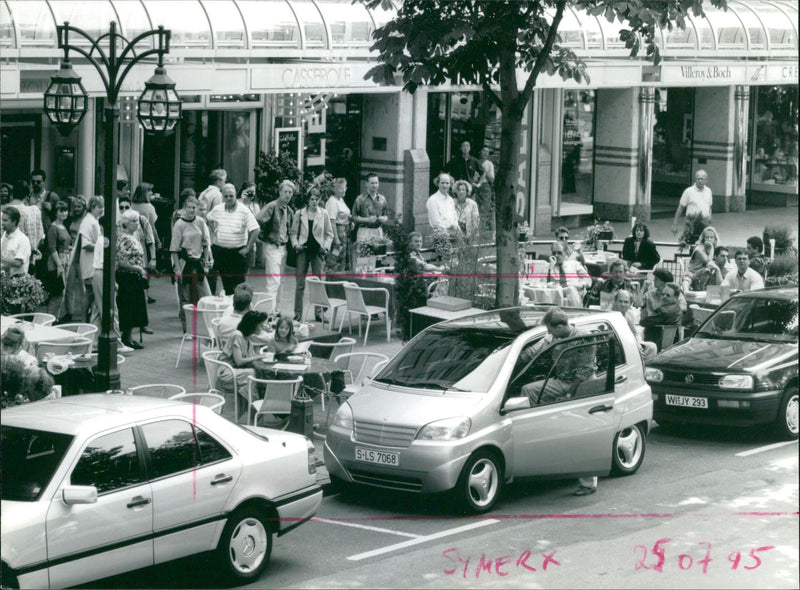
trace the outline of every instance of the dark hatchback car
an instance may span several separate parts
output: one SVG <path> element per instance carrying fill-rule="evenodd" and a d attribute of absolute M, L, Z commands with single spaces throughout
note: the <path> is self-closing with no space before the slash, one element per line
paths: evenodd
<path fill-rule="evenodd" d="M 681 423 L 745 426 L 772 424 L 777 435 L 784 439 L 798 439 L 798 287 L 782 287 L 743 293 L 732 297 L 702 324 L 692 337 L 660 353 L 646 368 L 645 376 L 652 389 L 654 405 L 654 419 L 663 426 Z"/>

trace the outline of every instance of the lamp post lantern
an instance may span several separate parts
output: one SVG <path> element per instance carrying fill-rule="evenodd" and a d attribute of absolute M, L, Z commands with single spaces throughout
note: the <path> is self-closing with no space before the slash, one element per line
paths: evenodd
<path fill-rule="evenodd" d="M 98 362 L 96 372 L 96 387 L 101 391 L 120 388 L 120 379 L 117 364 L 117 336 L 113 332 L 113 314 L 115 295 L 116 238 L 116 200 L 115 195 L 118 143 L 119 95 L 123 81 L 133 66 L 140 61 L 154 55 L 158 57 L 155 73 L 147 82 L 139 99 L 138 118 L 147 133 L 167 135 L 173 132 L 181 116 L 181 101 L 175 90 L 175 83 L 167 76 L 163 63 L 163 56 L 168 53 L 171 33 L 162 26 L 139 35 L 129 41 L 117 31 L 116 22 L 112 21 L 108 32 L 95 39 L 82 30 L 67 23 L 57 27 L 58 47 L 65 51 L 60 71 L 51 78 L 51 83 L 44 95 L 44 110 L 53 125 L 66 137 L 79 123 L 87 111 L 88 97 L 79 77 L 72 69 L 68 52 L 73 51 L 83 56 L 98 72 L 105 88 L 106 100 L 104 111 L 104 203 L 103 230 L 105 240 L 101 326 L 98 344 Z M 147 37 L 156 37 L 156 47 L 136 53 L 135 46 Z M 90 50 L 69 43 L 70 32 L 89 40 Z M 107 52 L 100 46 L 103 41 L 107 42 Z"/>

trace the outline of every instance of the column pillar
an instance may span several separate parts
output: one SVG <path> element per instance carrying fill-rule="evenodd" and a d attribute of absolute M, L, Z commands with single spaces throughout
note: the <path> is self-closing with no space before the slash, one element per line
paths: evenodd
<path fill-rule="evenodd" d="M 639 142 L 648 138 L 648 130 L 639 128 L 647 125 L 648 117 L 640 117 L 641 106 L 648 105 L 652 109 L 652 98 L 648 99 L 645 88 L 630 88 L 626 89 L 601 89 L 597 91 L 597 107 L 595 145 L 594 212 L 596 219 L 626 221 L 633 215 L 644 220 L 649 219 L 650 212 L 649 177 L 650 171 L 646 170 L 643 182 L 639 182 L 639 166 L 649 167 L 651 147 L 640 152 Z M 652 145 L 652 115 L 650 115 L 649 141 Z"/>
<path fill-rule="evenodd" d="M 94 166 L 97 155 L 95 153 L 95 119 L 96 99 L 87 100 L 87 112 L 80 124 L 79 131 L 79 141 L 77 158 L 78 162 L 77 181 L 76 192 L 87 197 L 87 198 L 95 194 L 94 187 Z"/>
<path fill-rule="evenodd" d="M 733 188 L 730 205 L 730 210 L 736 212 L 742 212 L 746 210 L 747 151 L 748 135 L 749 100 L 750 92 L 749 86 L 741 85 L 735 87 L 734 141 L 733 168 Z"/>
<path fill-rule="evenodd" d="M 636 197 L 633 209 L 633 214 L 637 219 L 650 220 L 651 210 L 652 164 L 653 142 L 655 91 L 653 87 L 641 87 L 639 92 L 638 135 L 637 158 L 637 174 Z"/>
<path fill-rule="evenodd" d="M 708 173 L 708 185 L 713 194 L 713 212 L 731 212 L 734 190 L 734 169 L 735 87 L 730 86 L 722 87 L 701 87 L 696 89 L 695 98 L 693 151 L 692 170 L 693 174 L 701 168 Z"/>

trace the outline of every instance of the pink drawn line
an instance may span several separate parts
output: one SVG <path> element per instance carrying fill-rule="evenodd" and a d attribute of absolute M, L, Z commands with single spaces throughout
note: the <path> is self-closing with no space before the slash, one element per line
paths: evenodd
<path fill-rule="evenodd" d="M 529 274 L 517 273 L 500 274 L 496 273 L 419 273 L 413 276 L 424 278 L 518 278 L 523 277 L 530 278 L 547 279 L 549 275 L 554 281 L 558 278 L 546 273 L 533 273 Z M 381 278 L 385 279 L 389 278 L 394 279 L 401 275 L 395 273 L 337 273 L 329 275 L 323 274 L 319 276 L 324 279 L 329 277 L 333 279 L 352 278 Z M 244 275 L 232 274 L 223 274 L 220 276 L 243 276 L 247 278 L 259 278 L 274 277 L 280 278 L 287 277 L 297 277 L 302 275 L 295 273 L 249 273 Z M 586 275 L 577 273 L 565 273 L 565 278 L 569 279 L 573 278 L 578 279 L 592 278 Z M 183 275 L 176 274 L 177 279 Z"/>

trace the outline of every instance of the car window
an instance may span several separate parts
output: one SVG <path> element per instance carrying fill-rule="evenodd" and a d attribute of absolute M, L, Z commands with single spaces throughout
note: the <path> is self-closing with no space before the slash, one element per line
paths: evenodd
<path fill-rule="evenodd" d="M 73 439 L 71 435 L 7 426 L 2 426 L 2 460 L 0 466 L 2 473 L 2 499 L 10 501 L 36 501 L 48 484 Z"/>
<path fill-rule="evenodd" d="M 545 379 L 531 384 L 525 390 L 531 400 L 531 405 L 542 405 L 564 401 L 573 398 L 596 395 L 607 392 L 605 370 L 607 366 L 598 366 L 598 355 L 603 352 L 608 363 L 608 342 L 579 342 L 575 345 L 567 347 L 554 346 L 550 351 L 555 360 Z"/>
<path fill-rule="evenodd" d="M 196 428 L 197 443 L 200 451 L 200 462 L 205 465 L 229 459 L 231 455 L 225 447 L 211 435 L 200 429 Z"/>
<path fill-rule="evenodd" d="M 615 348 L 615 366 L 618 367 L 625 364 L 626 359 L 623 348 L 616 332 L 610 324 L 606 321 L 594 321 L 580 327 L 591 333 L 606 333 L 610 334 Z M 604 368 L 607 362 L 609 349 L 606 345 L 598 347 L 597 365 Z"/>
<path fill-rule="evenodd" d="M 188 422 L 182 420 L 175 419 L 143 424 L 141 428 L 150 457 L 149 475 L 150 479 L 159 478 L 191 469 L 200 464 L 200 457 L 192 425 Z"/>
<path fill-rule="evenodd" d="M 431 328 L 403 348 L 376 377 L 376 382 L 431 389 L 450 389 L 473 392 L 487 392 L 494 383 L 508 355 L 508 349 L 515 335 L 498 331 L 467 327 L 459 328 Z"/>
<path fill-rule="evenodd" d="M 737 297 L 729 300 L 711 317 L 695 335 L 699 337 L 764 341 L 796 342 L 798 333 L 798 308 L 797 301 L 754 297 Z"/>
<path fill-rule="evenodd" d="M 106 493 L 140 483 L 143 478 L 132 428 L 128 428 L 120 431 L 98 437 L 90 442 L 86 447 L 72 473 L 70 480 L 72 485 L 84 485 L 95 486 L 99 494 Z"/>

